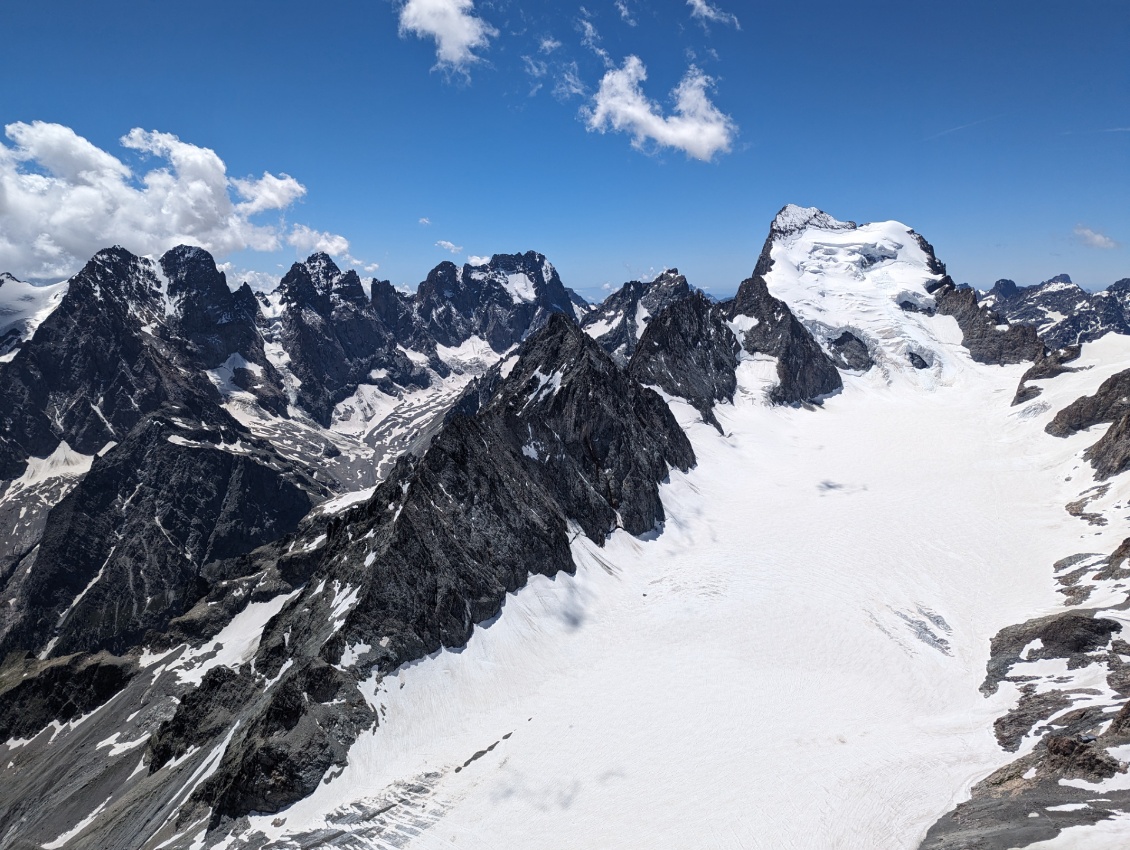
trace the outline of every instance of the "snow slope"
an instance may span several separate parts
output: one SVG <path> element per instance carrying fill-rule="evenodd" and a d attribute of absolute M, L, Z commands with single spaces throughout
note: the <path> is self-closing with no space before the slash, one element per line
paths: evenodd
<path fill-rule="evenodd" d="M 14 358 L 20 346 L 30 338 L 38 327 L 57 307 L 66 291 L 68 282 L 39 286 L 21 281 L 5 273 L 0 275 L 0 361 L 8 361 Z"/>
<path fill-rule="evenodd" d="M 280 847 L 295 847 L 327 828 L 352 833 L 359 846 L 447 847 L 910 848 L 977 780 L 1014 757 L 996 746 L 991 723 L 1018 698 L 1011 684 L 987 700 L 980 693 L 990 637 L 1003 626 L 1058 609 L 1050 563 L 1081 547 L 1108 552 L 1123 536 L 1110 527 L 1095 530 L 1062 509 L 1081 444 L 1042 433 L 1052 409 L 1009 407 L 1022 367 L 988 367 L 969 361 L 950 317 L 922 318 L 935 333 L 924 340 L 945 364 L 946 380 L 920 385 L 909 363 L 845 378 L 845 390 L 816 411 L 765 407 L 757 372 L 740 371 L 736 403 L 716 408 L 726 436 L 701 423 L 693 409 L 673 403 L 693 442 L 700 464 L 687 475 L 673 473 L 662 494 L 669 521 L 653 540 L 616 535 L 604 550 L 576 538 L 576 577 L 534 578 L 463 651 L 438 653 L 370 686 L 382 725 L 355 743 L 346 771 L 280 816 L 259 818 L 231 846 L 260 831 Z M 1111 337 L 1102 361 L 1130 363 L 1127 340 Z M 1065 397 L 1100 379 L 1083 371 Z"/>

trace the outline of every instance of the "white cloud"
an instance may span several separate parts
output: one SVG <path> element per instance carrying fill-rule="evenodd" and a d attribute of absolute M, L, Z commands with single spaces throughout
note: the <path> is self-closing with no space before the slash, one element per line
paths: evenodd
<path fill-rule="evenodd" d="M 548 71 L 548 64 L 544 61 L 539 60 L 527 55 L 522 55 L 522 59 L 525 66 L 525 70 L 527 74 L 536 79 L 544 77 Z"/>
<path fill-rule="evenodd" d="M 548 54 L 551 53 L 561 46 L 561 42 L 550 36 L 541 39 L 539 46 L 540 52 Z"/>
<path fill-rule="evenodd" d="M 480 266 L 488 264 L 491 258 L 488 256 L 469 255 L 467 259 L 469 264 L 473 266 Z"/>
<path fill-rule="evenodd" d="M 467 68 L 482 59 L 474 51 L 487 48 L 492 37 L 498 36 L 498 31 L 485 21 L 474 14 L 474 0 L 407 0 L 400 9 L 399 28 L 401 36 L 412 34 L 422 38 L 433 38 L 436 43 L 437 68 L 465 72 Z"/>
<path fill-rule="evenodd" d="M 626 0 L 615 0 L 615 5 L 623 21 L 629 26 L 634 27 L 638 24 L 632 16 Z"/>
<path fill-rule="evenodd" d="M 430 226 L 432 221 L 427 217 L 420 217 L 418 224 L 425 226 Z"/>
<path fill-rule="evenodd" d="M 732 119 L 717 109 L 707 96 L 707 89 L 712 83 L 712 79 L 693 65 L 672 93 L 675 103 L 674 114 L 666 117 L 659 106 L 644 95 L 640 84 L 647 79 L 646 67 L 634 54 L 626 59 L 622 68 L 608 71 L 602 79 L 591 106 L 584 111 L 589 131 L 605 132 L 610 129 L 631 134 L 633 146 L 642 149 L 650 141 L 660 146 L 676 148 L 699 160 L 710 161 L 716 153 L 729 151 L 737 129 Z"/>
<path fill-rule="evenodd" d="M 1099 249 L 1115 249 L 1121 247 L 1119 243 L 1113 239 L 1105 235 L 1080 224 L 1074 228 L 1074 235 L 1086 246 Z"/>
<path fill-rule="evenodd" d="M 587 96 L 587 89 L 580 78 L 577 62 L 571 62 L 562 68 L 555 85 L 553 93 L 558 100 L 564 101 L 576 96 Z"/>
<path fill-rule="evenodd" d="M 217 263 L 218 269 L 225 273 L 229 286 L 235 288 L 246 282 L 252 290 L 269 292 L 278 287 L 281 279 L 280 275 L 260 271 L 244 269 L 237 269 L 231 262 Z"/>
<path fill-rule="evenodd" d="M 717 7 L 712 5 L 706 0 L 687 0 L 687 4 L 691 7 L 691 16 L 699 20 L 704 26 L 708 22 L 722 23 L 731 25 L 740 30 L 740 23 L 735 15 L 722 11 Z"/>
<path fill-rule="evenodd" d="M 117 243 L 138 254 L 159 254 L 180 243 L 199 245 L 219 256 L 242 250 L 273 251 L 282 245 L 279 227 L 257 223 L 251 219 L 262 213 L 284 209 L 306 194 L 306 188 L 286 174 L 236 179 L 228 177 L 225 164 L 213 150 L 187 143 L 172 134 L 134 129 L 119 140 L 123 147 L 162 160 L 157 167 L 139 175 L 117 157 L 101 149 L 66 126 L 37 121 L 11 123 L 4 128 L 11 145 L 0 142 L 0 269 L 35 278 L 61 277 L 72 273 L 96 251 Z"/>
<path fill-rule="evenodd" d="M 613 67 L 613 63 L 608 51 L 601 46 L 601 38 L 597 29 L 587 17 L 583 17 L 578 20 L 577 25 L 582 35 L 582 45 L 588 48 L 603 61 L 607 67 Z M 587 14 L 587 10 L 582 7 L 582 12 Z"/>
<path fill-rule="evenodd" d="M 294 226 L 286 238 L 287 243 L 302 252 L 320 252 L 340 256 L 346 256 L 350 246 L 349 241 L 342 236 L 335 234 L 316 230 L 300 224 Z"/>
<path fill-rule="evenodd" d="M 446 240 L 440 240 L 435 243 L 435 246 L 441 248 L 454 254 L 458 254 L 462 252 L 464 248 L 455 245 L 451 242 Z"/>
<path fill-rule="evenodd" d="M 359 268 L 367 273 L 374 273 L 380 268 L 379 263 L 368 263 L 345 252 L 344 259 L 347 265 L 355 268 Z"/>

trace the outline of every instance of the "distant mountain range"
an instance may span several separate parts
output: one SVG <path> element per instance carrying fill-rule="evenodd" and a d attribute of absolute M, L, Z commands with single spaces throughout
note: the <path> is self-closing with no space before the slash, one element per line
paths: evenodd
<path fill-rule="evenodd" d="M 649 644 L 651 656 L 624 655 L 624 680 L 711 630 L 712 606 L 753 574 L 780 575 L 764 534 L 826 539 L 825 559 L 849 612 L 839 642 L 893 651 L 899 675 L 944 681 L 954 705 L 980 705 L 967 680 L 984 678 L 985 693 L 1014 687 L 1016 702 L 967 734 L 997 740 L 975 762 L 998 770 L 948 815 L 962 789 L 924 772 L 922 795 L 945 791 L 894 846 L 1009 848 L 1103 820 L 1130 790 L 1101 784 L 1126 772 L 1117 748 L 1130 746 L 1130 651 L 1109 608 L 1126 609 L 1125 545 L 1061 559 L 1046 584 L 1065 587 L 1067 611 L 1028 611 L 1029 592 L 987 610 L 966 566 L 997 532 L 964 527 L 961 506 L 910 502 L 898 513 L 862 509 L 845 523 L 876 526 L 873 554 L 850 548 L 840 527 L 817 522 L 827 497 L 867 502 L 919 476 L 890 457 L 948 457 L 976 482 L 972 503 L 1000 510 L 999 522 L 1078 549 L 1079 528 L 1125 522 L 1121 475 L 1130 464 L 1130 347 L 1129 278 L 1088 294 L 1063 275 L 1029 288 L 1002 279 L 986 294 L 955 285 L 925 238 L 896 221 L 861 225 L 790 205 L 776 217 L 752 273 L 727 301 L 709 299 L 674 268 L 588 305 L 540 253 L 498 254 L 480 265 L 440 263 L 410 295 L 379 279 L 366 284 L 321 252 L 293 265 L 272 293 L 232 287 L 206 250 L 180 245 L 154 261 L 117 247 L 98 252 L 70 281 L 40 288 L 0 275 L 0 726 L 0 845 L 16 847 L 204 847 L 425 846 L 450 823 L 458 847 L 466 807 L 489 808 L 493 785 L 459 785 L 488 753 L 530 754 L 549 745 L 484 722 L 482 751 L 408 747 L 394 780 L 362 792 L 351 784 L 386 774 L 360 754 L 383 737 L 391 753 L 437 710 L 435 693 L 390 716 L 404 671 L 434 669 L 446 651 L 475 655 L 475 636 L 519 623 L 508 609 L 550 585 L 589 594 L 600 576 L 626 583 L 637 552 L 662 566 L 649 589 L 566 621 L 607 623 L 668 592 L 684 601 Z M 876 489 L 784 474 L 852 430 L 855 415 L 870 417 L 848 453 L 871 459 Z M 992 491 L 994 476 L 1036 476 L 1024 457 L 1044 453 L 1054 520 L 1028 518 Z M 546 659 L 447 711 L 528 711 L 518 683 L 580 673 Z M 723 575 L 708 593 L 683 559 L 716 553 Z M 513 846 L 539 808 L 531 803 L 501 833 L 482 832 L 497 846 Z M 706 764 L 735 748 L 757 765 L 754 730 L 748 739 L 718 741 Z M 529 621 L 519 643 L 550 656 L 560 648 Z M 755 631 L 778 615 L 759 606 L 768 584 L 741 614 Z M 980 417 L 993 424 L 980 442 L 948 438 Z M 887 549 L 906 523 L 922 526 L 913 549 Z M 860 687 L 881 695 L 885 680 L 860 659 Z M 808 631 L 803 606 L 773 629 Z M 719 676 L 746 675 L 705 655 L 696 661 Z M 630 728 L 608 748 L 635 759 Z M 716 796 L 704 803 L 703 824 L 730 805 Z M 632 724 L 662 724 L 645 711 Z"/>

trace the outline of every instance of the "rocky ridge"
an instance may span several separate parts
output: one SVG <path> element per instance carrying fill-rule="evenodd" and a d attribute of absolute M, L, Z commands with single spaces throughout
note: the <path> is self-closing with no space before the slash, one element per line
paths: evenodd
<path fill-rule="evenodd" d="M 1048 348 L 1057 349 L 1097 340 L 1108 333 L 1130 334 L 1130 278 L 1121 279 L 1104 290 L 1089 293 L 1074 283 L 1068 275 L 1061 274 L 1039 284 L 1022 287 L 1007 279 L 998 280 L 980 302 L 1013 322 L 1033 325 Z"/>
<path fill-rule="evenodd" d="M 53 326 L 14 357 L 37 363 L 108 302 L 112 328 L 130 342 L 116 360 L 150 378 L 123 394 L 138 408 L 132 420 L 120 404 L 99 432 L 89 415 L 46 425 L 16 447 L 12 469 L 36 447 L 74 436 L 91 466 L 59 492 L 38 537 L 30 536 L 5 576 L 29 604 L 0 626 L 14 673 L 0 681 L 0 722 L 65 723 L 114 704 L 142 705 L 144 749 L 135 750 L 147 777 L 113 802 L 82 839 L 130 847 L 158 838 L 139 824 L 154 817 L 172 830 L 200 820 L 215 829 L 253 812 L 277 811 L 334 777 L 356 735 L 380 721 L 379 711 L 360 684 L 441 647 L 459 647 L 531 574 L 571 571 L 570 538 L 580 533 L 599 543 L 615 528 L 646 535 L 663 528 L 658 481 L 695 463 L 689 444 L 654 387 L 687 401 L 717 427 L 714 406 L 732 398 L 741 359 L 775 357 L 778 383 L 768 391 L 773 404 L 807 404 L 843 387 L 839 372 L 871 369 L 869 342 L 846 328 L 826 337 L 768 291 L 763 260 L 732 301 L 714 304 L 673 270 L 647 292 L 621 292 L 619 327 L 590 340 L 604 313 L 587 313 L 540 254 L 496 255 L 487 265 L 437 267 L 413 297 L 377 280 L 367 298 L 359 278 L 320 254 L 294 265 L 273 297 L 229 289 L 209 256 L 197 249 L 176 249 L 155 265 L 114 251 L 73 291 L 92 293 L 82 318 Z M 521 348 L 471 383 L 450 411 L 429 420 L 433 435 L 397 461 L 371 494 L 351 508 L 309 512 L 310 506 L 340 487 L 316 458 L 304 457 L 231 415 L 233 400 L 243 399 L 278 422 L 310 418 L 323 427 L 341 400 L 365 384 L 396 393 L 423 390 L 450 370 L 447 352 L 474 337 L 484 339 L 496 354 Z M 23 794 L 74 806 L 95 768 L 58 761 Z M 242 656 L 204 648 L 225 628 L 277 602 Z M 72 706 L 60 697 L 59 668 L 93 678 Z M 774 226 L 776 235 L 795 233 L 817 219 L 784 215 Z M 0 820 L 0 837 L 21 834 L 22 805 Z M 994 318 L 977 308 L 968 314 L 969 339 Z M 844 232 L 856 226 L 825 217 L 821 225 Z M 98 780 L 109 784 L 120 763 L 108 762 Z M 105 735 L 111 712 L 88 727 Z M 139 590 L 118 597 L 112 589 L 133 582 Z"/>

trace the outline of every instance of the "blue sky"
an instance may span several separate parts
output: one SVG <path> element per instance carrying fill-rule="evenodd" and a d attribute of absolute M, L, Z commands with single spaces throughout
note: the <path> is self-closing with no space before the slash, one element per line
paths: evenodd
<path fill-rule="evenodd" d="M 440 260 L 535 249 L 551 257 L 566 283 L 594 300 L 626 280 L 677 265 L 693 283 L 723 297 L 750 273 L 774 213 L 786 202 L 817 206 L 844 220 L 900 219 L 927 236 L 955 278 L 984 288 L 1001 276 L 1029 285 L 1062 272 L 1093 289 L 1130 275 L 1130 10 L 1124 2 L 739 3 L 734 0 L 588 0 L 583 5 L 477 0 L 172 3 L 144 0 L 52 2 L 5 3 L 5 45 L 0 107 L 0 268 L 25 277 L 59 276 L 107 241 L 148 253 L 180 238 L 207 246 L 233 270 L 273 274 L 319 245 L 364 272 L 414 287 Z"/>

